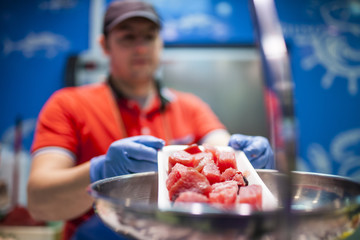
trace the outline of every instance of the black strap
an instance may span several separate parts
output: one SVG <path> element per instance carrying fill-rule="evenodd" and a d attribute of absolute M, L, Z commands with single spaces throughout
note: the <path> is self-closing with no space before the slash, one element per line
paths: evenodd
<path fill-rule="evenodd" d="M 162 86 L 161 82 L 159 79 L 155 79 L 155 83 L 156 91 L 160 100 L 160 112 L 164 112 L 169 101 L 161 92 Z M 126 98 L 124 94 L 122 92 L 115 88 L 111 75 L 110 74 L 107 78 L 107 82 L 112 90 L 115 94 L 117 99 L 122 99 Z"/>
<path fill-rule="evenodd" d="M 160 81 L 160 80 L 157 79 L 155 82 L 156 86 L 156 89 L 161 102 L 160 109 L 161 112 L 165 111 L 166 107 L 169 102 L 169 100 L 161 93 L 162 85 Z"/>

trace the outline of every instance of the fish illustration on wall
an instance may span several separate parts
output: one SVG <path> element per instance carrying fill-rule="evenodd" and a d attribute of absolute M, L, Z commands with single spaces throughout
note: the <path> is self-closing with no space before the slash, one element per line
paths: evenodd
<path fill-rule="evenodd" d="M 77 4 L 77 0 L 46 0 L 48 1 L 44 1 L 39 4 L 39 8 L 43 10 L 56 10 L 74 8 Z"/>
<path fill-rule="evenodd" d="M 319 6 L 320 14 L 326 26 L 297 25 L 299 26 L 284 25 L 285 31 L 293 37 L 298 48 L 305 48 L 310 47 L 313 51 L 301 60 L 302 69 L 306 71 L 310 71 L 320 64 L 327 70 L 321 80 L 321 85 L 324 89 L 328 89 L 332 86 L 336 79 L 348 80 L 347 90 L 350 95 L 354 96 L 359 93 L 360 67 L 360 53 L 358 40 L 360 33 L 360 2 L 342 0 L 340 1 L 333 1 Z"/>
<path fill-rule="evenodd" d="M 351 129 L 341 132 L 337 135 L 333 139 L 330 144 L 329 149 L 327 149 L 319 143 L 311 143 L 307 149 L 307 158 L 311 161 L 305 161 L 300 157 L 297 162 L 298 166 L 297 165 L 298 170 L 305 171 L 314 171 L 322 173 L 331 173 L 350 177 L 360 182 L 360 158 L 359 154 L 360 138 L 360 131 L 359 127 L 354 129 Z M 335 167 L 330 163 L 333 161 L 339 165 L 339 167 Z"/>
<path fill-rule="evenodd" d="M 225 24 L 218 20 L 214 17 L 208 14 L 198 13 L 193 14 L 189 14 L 182 17 L 178 19 L 173 19 L 168 21 L 164 23 L 164 27 L 163 36 L 165 40 L 170 41 L 177 40 L 180 36 L 179 34 L 187 35 L 189 36 L 195 34 L 201 36 L 207 36 L 214 39 L 221 40 L 225 40 L 229 35 L 229 27 Z"/>
<path fill-rule="evenodd" d="M 17 41 L 13 41 L 9 39 L 5 39 L 3 45 L 3 53 L 6 55 L 16 52 L 21 52 L 26 58 L 30 58 L 34 56 L 39 53 L 44 53 L 46 58 L 52 58 L 56 57 L 58 53 L 68 50 L 70 46 L 70 42 L 64 37 L 60 35 L 55 34 L 51 32 L 44 32 L 36 33 L 30 32 L 24 39 Z"/>

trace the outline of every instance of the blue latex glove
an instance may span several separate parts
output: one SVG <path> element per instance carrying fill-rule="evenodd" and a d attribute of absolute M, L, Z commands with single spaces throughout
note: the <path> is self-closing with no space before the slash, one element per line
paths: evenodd
<path fill-rule="evenodd" d="M 229 145 L 236 150 L 242 150 L 245 154 L 255 169 L 274 169 L 275 167 L 274 155 L 271 147 L 268 140 L 264 137 L 260 136 L 250 136 L 239 134 L 233 134 L 230 139 Z"/>
<path fill-rule="evenodd" d="M 90 180 L 93 182 L 106 178 L 133 173 L 152 171 L 157 171 L 157 150 L 161 149 L 165 144 L 164 140 L 150 136 L 136 136 L 132 137 L 126 138 L 113 142 L 110 146 L 106 154 L 101 156 L 95 157 L 90 160 Z"/>

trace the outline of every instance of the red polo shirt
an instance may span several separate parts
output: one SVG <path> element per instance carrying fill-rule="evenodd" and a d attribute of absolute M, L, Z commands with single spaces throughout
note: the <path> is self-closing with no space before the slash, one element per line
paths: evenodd
<path fill-rule="evenodd" d="M 161 88 L 162 95 L 168 102 L 164 111 L 160 111 L 161 102 L 159 97 L 155 97 L 146 109 L 142 110 L 135 101 L 123 99 L 116 101 L 109 86 L 105 83 L 86 85 L 87 86 L 65 88 L 54 93 L 41 110 L 32 147 L 32 153 L 44 147 L 59 147 L 67 149 L 74 154 L 77 165 L 87 161 L 96 156 L 105 154 L 110 144 L 114 141 L 128 136 L 143 135 L 152 135 L 165 140 L 167 144 L 189 144 L 199 142 L 205 135 L 214 130 L 224 128 L 209 106 L 192 94 Z M 88 214 L 68 222 L 66 226 L 65 237 L 69 238 L 78 225 L 92 214 L 91 210 Z"/>

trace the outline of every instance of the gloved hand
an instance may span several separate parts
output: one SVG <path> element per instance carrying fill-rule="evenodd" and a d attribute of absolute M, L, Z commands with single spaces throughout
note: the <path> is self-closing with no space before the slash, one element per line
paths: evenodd
<path fill-rule="evenodd" d="M 90 160 L 90 178 L 91 182 L 106 178 L 133 173 L 152 171 L 157 171 L 157 150 L 161 149 L 165 144 L 164 140 L 150 136 L 136 136 L 132 137 L 126 138 L 113 142 L 110 146 L 106 154 L 101 156 L 95 157 Z"/>
<path fill-rule="evenodd" d="M 275 164 L 274 155 L 271 147 L 268 140 L 264 137 L 260 136 L 250 136 L 239 134 L 233 134 L 230 139 L 229 145 L 236 150 L 242 150 L 245 154 L 255 169 L 259 169 L 263 168 L 267 169 L 271 169 L 275 168 Z"/>

